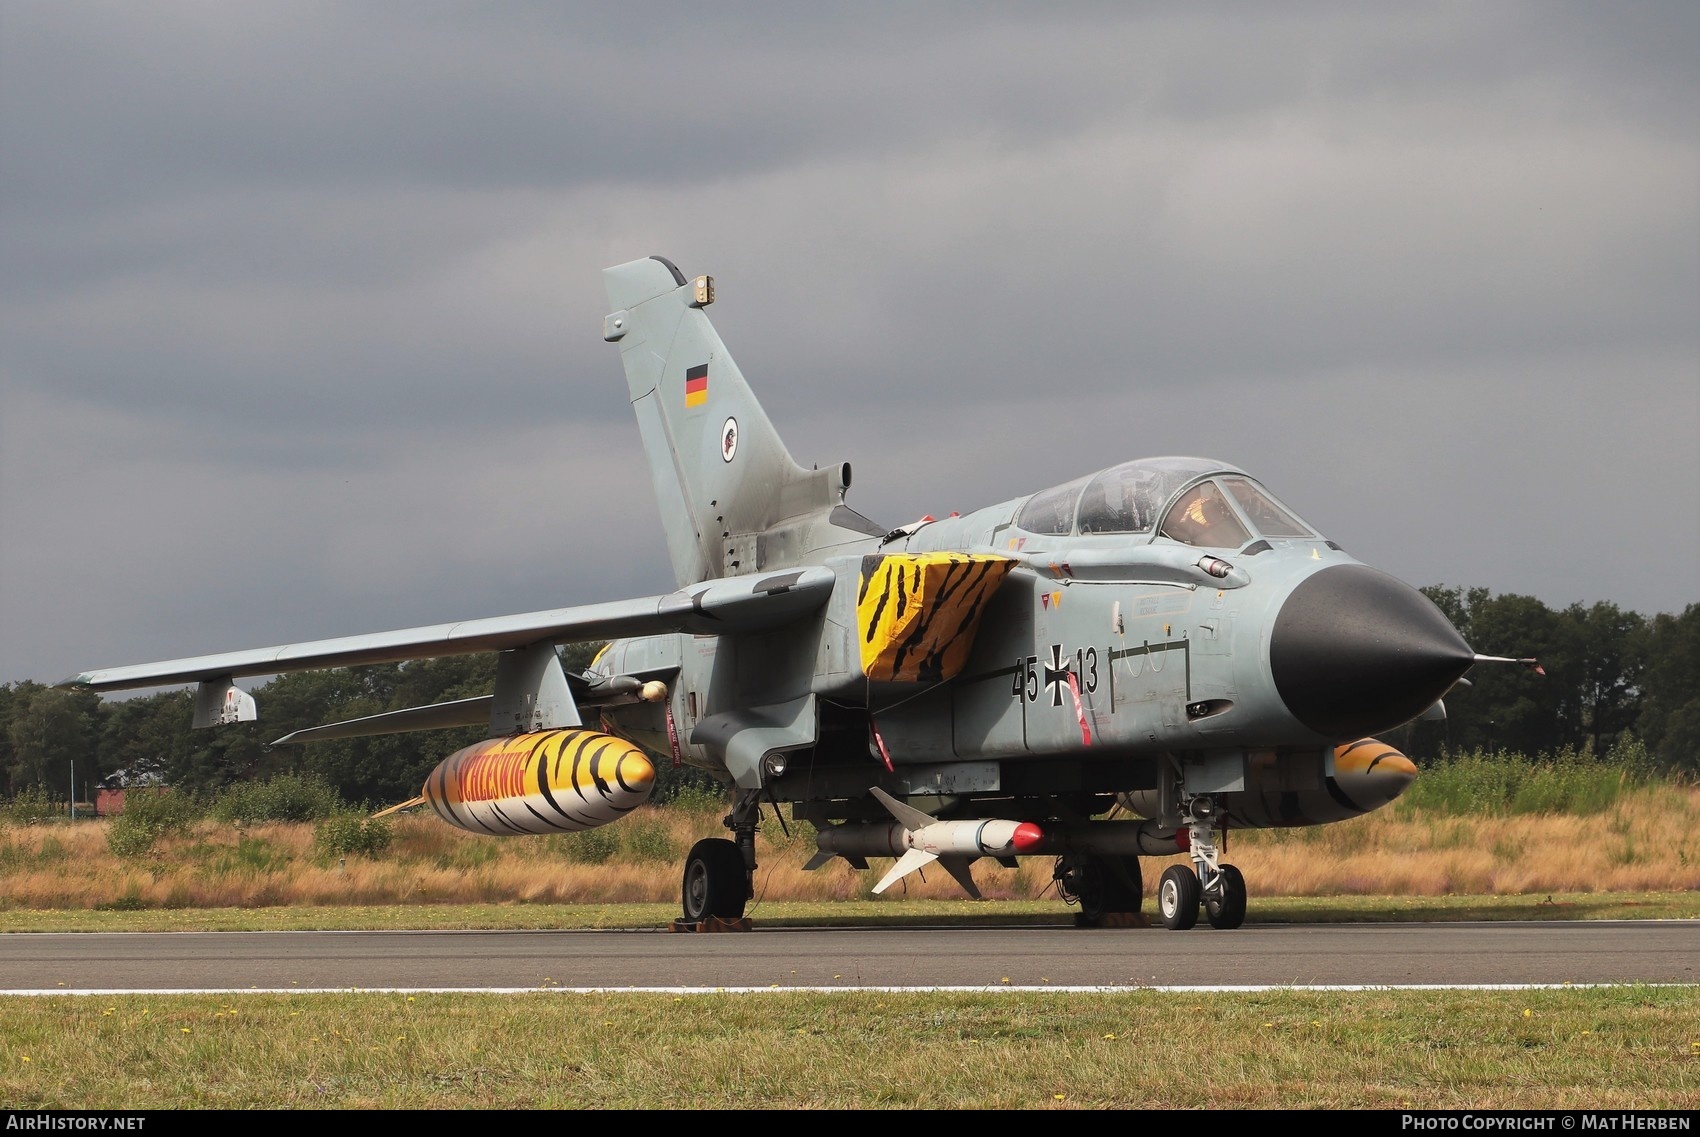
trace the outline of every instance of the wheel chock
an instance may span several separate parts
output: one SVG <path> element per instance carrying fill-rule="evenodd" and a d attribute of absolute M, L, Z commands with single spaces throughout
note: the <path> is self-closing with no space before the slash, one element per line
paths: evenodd
<path fill-rule="evenodd" d="M 1076 926 L 1109 928 L 1150 927 L 1151 922 L 1148 916 L 1141 912 L 1108 912 L 1103 914 L 1101 920 L 1095 924 L 1089 921 L 1083 914 L 1077 913 L 1075 917 Z"/>
<path fill-rule="evenodd" d="M 698 921 L 688 920 L 682 917 L 673 919 L 669 931 L 676 932 L 748 932 L 752 930 L 752 922 L 747 916 L 734 919 L 711 917 Z"/>

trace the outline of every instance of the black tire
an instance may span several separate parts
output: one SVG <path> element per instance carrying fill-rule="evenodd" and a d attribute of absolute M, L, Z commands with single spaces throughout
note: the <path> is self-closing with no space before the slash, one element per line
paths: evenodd
<path fill-rule="evenodd" d="M 1141 908 L 1143 896 L 1143 883 L 1141 867 L 1138 856 L 1093 857 L 1087 861 L 1086 874 L 1089 886 L 1080 896 L 1082 924 L 1101 928 L 1110 914 L 1137 914 Z"/>
<path fill-rule="evenodd" d="M 691 849 L 685 862 L 682 884 L 682 908 L 686 921 L 698 922 L 710 918 L 737 919 L 743 916 L 749 891 L 748 876 L 742 854 L 733 841 L 721 837 L 699 840 Z"/>
<path fill-rule="evenodd" d="M 1165 870 L 1160 879 L 1158 891 L 1158 907 L 1164 925 L 1171 930 L 1186 930 L 1195 926 L 1198 919 L 1201 887 L 1197 875 L 1189 865 L 1175 865 Z"/>
<path fill-rule="evenodd" d="M 1221 864 L 1218 893 L 1205 895 L 1204 904 L 1206 917 L 1211 927 L 1220 930 L 1230 930 L 1240 927 L 1244 921 L 1247 903 L 1247 892 L 1245 882 L 1240 870 L 1230 864 Z"/>

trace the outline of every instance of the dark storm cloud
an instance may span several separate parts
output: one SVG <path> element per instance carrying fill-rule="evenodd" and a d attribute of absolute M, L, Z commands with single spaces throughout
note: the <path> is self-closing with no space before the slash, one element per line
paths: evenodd
<path fill-rule="evenodd" d="M 1496 6 L 1466 20 L 1453 8 L 1367 13 L 1348 6 L 1132 8 L 1123 5 L 998 8 L 941 5 L 828 9 L 801 19 L 784 7 L 667 5 L 569 6 L 388 4 L 247 6 L 15 4 L 6 9 L 4 90 L 10 141 L 30 159 L 5 164 L 7 208 L 39 219 L 259 188 L 378 185 L 393 193 L 423 182 L 439 189 L 557 189 L 583 183 L 709 180 L 824 153 L 882 152 L 976 135 L 1010 144 L 1066 134 L 1134 107 L 1181 122 L 1262 118 L 1304 101 L 1429 96 L 1442 85 L 1460 100 L 1521 85 L 1556 114 L 1606 113 L 1625 104 L 1652 102 L 1685 137 L 1693 106 L 1670 81 L 1693 77 L 1682 45 L 1692 43 L 1697 20 L 1680 6 Z"/>
<path fill-rule="evenodd" d="M 62 387 L 143 390 L 200 415 L 219 411 L 176 382 L 183 371 L 225 374 L 232 390 L 294 391 L 309 415 L 330 395 L 350 413 L 372 412 L 401 394 L 451 399 L 470 374 L 521 399 L 541 395 L 548 344 L 448 333 L 441 309 L 398 293 L 405 283 L 448 271 L 471 251 L 545 223 L 550 195 L 647 185 L 683 190 L 831 160 L 879 184 L 852 165 L 968 142 L 986 156 L 1019 151 L 1057 164 L 1057 177 L 945 259 L 889 265 L 862 285 L 884 296 L 883 328 L 926 342 L 909 318 L 945 292 L 990 292 L 1016 261 L 1028 267 L 1001 293 L 1016 314 L 1042 295 L 1067 295 L 1078 271 L 1115 272 L 1114 290 L 1068 298 L 1074 322 L 1101 330 L 1084 371 L 1165 378 L 1219 373 L 1247 348 L 1276 371 L 1315 369 L 1463 341 L 1488 347 L 1693 326 L 1678 308 L 1694 262 L 1656 208 L 1622 238 L 1649 246 L 1630 280 L 1611 264 L 1588 265 L 1600 287 L 1553 303 L 1484 304 L 1475 289 L 1531 289 L 1515 276 L 1482 279 L 1491 246 L 1466 245 L 1472 257 L 1398 247 L 1413 225 L 1456 226 L 1454 197 L 1417 209 L 1425 179 L 1463 184 L 1516 178 L 1494 154 L 1531 127 L 1594 120 L 1628 104 L 1682 103 L 1673 40 L 1695 21 L 1683 11 L 1633 5 L 1612 20 L 1592 8 L 1496 8 L 1467 21 L 1448 8 L 1369 16 L 1330 5 L 1269 9 L 1014 8 L 968 18 L 961 8 L 834 10 L 805 21 L 760 5 L 704 14 L 687 5 L 586 8 L 445 5 L 281 6 L 241 13 L 195 6 L 20 6 L 8 22 L 4 98 L 9 149 L 28 158 L 5 164 L 7 295 L 26 310 L 60 295 L 108 294 L 115 310 L 66 350 L 65 325 L 37 311 L 15 338 L 23 370 Z M 1082 194 L 1096 173 L 1048 154 L 1051 139 L 1111 132 L 1122 147 L 1173 129 L 1230 139 L 1274 131 L 1297 117 L 1318 120 L 1340 148 L 1395 132 L 1414 145 L 1463 130 L 1475 148 L 1430 147 L 1436 171 L 1407 166 L 1403 185 L 1370 180 L 1342 215 L 1333 199 L 1257 222 L 1304 224 L 1305 246 L 1249 265 L 1201 260 L 1194 234 L 1176 238 L 1174 191 L 1193 191 L 1158 138 L 1146 167 L 1109 172 L 1113 192 Z M 345 356 L 347 335 L 294 289 L 334 297 L 351 324 L 396 332 L 373 359 Z M 949 326 L 950 360 L 1015 387 L 1033 368 L 959 356 L 988 330 L 968 316 Z M 137 291 L 211 328 L 190 342 Z M 817 194 L 827 248 L 841 201 Z M 894 204 L 893 238 L 927 221 Z M 1570 243 L 1562 199 L 1551 213 L 1558 252 Z M 1001 327 L 1012 313 L 980 305 L 985 324 Z M 1328 137 L 1296 138 L 1329 161 Z M 118 337 L 129 383 L 113 384 Z M 1254 249 L 1267 233 L 1252 226 L 1237 239 Z M 1531 172 L 1529 211 L 1547 209 Z M 1574 188 L 1575 168 L 1560 170 L 1559 194 Z M 1402 270 L 1385 272 L 1388 234 Z"/>
<path fill-rule="evenodd" d="M 657 252 L 722 282 L 715 322 L 803 461 L 856 461 L 855 503 L 885 522 L 1002 499 L 1144 452 L 1210 453 L 1253 469 L 1361 557 L 1413 578 L 1668 610 L 1694 596 L 1652 557 L 1554 556 L 1555 534 L 1606 523 L 1625 533 L 1657 530 L 1659 508 L 1685 518 L 1661 556 L 1700 557 L 1700 172 L 1695 135 L 1700 10 L 1691 4 L 1253 5 L 97 4 L 0 1 L 0 682 L 106 663 L 556 605 L 667 588 L 658 527 L 614 353 L 599 338 L 602 266 Z M 1522 509 L 1491 526 L 1459 509 L 1485 485 L 1518 486 Z"/>

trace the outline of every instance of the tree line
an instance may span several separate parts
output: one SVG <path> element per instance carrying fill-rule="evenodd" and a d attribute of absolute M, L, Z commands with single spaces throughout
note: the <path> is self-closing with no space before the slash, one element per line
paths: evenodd
<path fill-rule="evenodd" d="M 350 802 L 389 804 L 417 796 L 427 774 L 444 756 L 485 736 L 480 727 L 326 741 L 304 746 L 272 747 L 269 742 L 295 730 L 382 712 L 488 694 L 494 682 L 494 655 L 478 655 L 283 675 L 255 690 L 263 721 L 201 731 L 191 730 L 193 691 L 177 690 L 124 700 L 50 688 L 28 681 L 0 686 L 0 787 L 9 795 L 41 791 L 54 798 L 93 801 L 93 788 L 110 781 L 155 782 L 199 793 L 215 793 L 233 784 L 286 774 L 322 779 Z M 1479 666 L 1445 698 L 1445 720 L 1413 723 L 1388 739 L 1422 762 L 1451 751 L 1509 751 L 1531 756 L 1569 751 L 1605 756 L 1623 736 L 1634 735 L 1667 770 L 1700 774 L 1700 603 L 1680 613 L 1647 617 L 1606 602 L 1555 609 L 1532 597 L 1434 585 L 1424 589 L 1478 653 L 1540 659 L 1545 676 L 1512 666 Z M 565 665 L 582 670 L 599 644 L 568 648 Z"/>
<path fill-rule="evenodd" d="M 1419 759 L 1437 751 L 1504 750 L 1533 756 L 1567 749 L 1604 756 L 1624 734 L 1634 734 L 1664 768 L 1690 773 L 1700 772 L 1700 604 L 1689 604 L 1682 613 L 1648 617 L 1607 602 L 1552 609 L 1534 597 L 1512 594 L 1492 595 L 1487 589 L 1432 586 L 1423 589 L 1479 654 L 1539 659 L 1544 675 L 1510 665 L 1477 666 L 1444 700 L 1446 722 L 1413 724 L 1411 734 Z"/>

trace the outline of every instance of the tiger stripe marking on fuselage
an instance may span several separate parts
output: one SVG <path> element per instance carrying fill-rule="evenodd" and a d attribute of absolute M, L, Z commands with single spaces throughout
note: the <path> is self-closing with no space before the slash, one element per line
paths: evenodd
<path fill-rule="evenodd" d="M 555 799 L 547 772 L 550 757 L 548 744 L 541 742 L 533 751 L 537 756 L 536 776 L 540 792 L 550 808 L 563 817 L 568 816 Z M 550 821 L 528 804 L 527 808 L 543 822 L 555 826 Z"/>
<path fill-rule="evenodd" d="M 948 575 L 933 603 L 936 615 L 933 621 L 919 621 L 899 646 L 893 662 L 893 672 L 904 673 L 903 661 L 911 650 L 924 654 L 914 669 L 918 679 L 936 679 L 942 671 L 942 656 L 964 628 L 977 625 L 979 596 L 969 595 L 957 611 L 958 619 L 954 626 L 947 628 L 940 626 L 947 622 L 955 604 L 957 591 L 967 591 L 970 581 L 982 583 L 990 562 L 967 563 L 962 571 L 954 571 Z M 917 565 L 916 570 L 918 591 L 920 569 Z"/>
<path fill-rule="evenodd" d="M 946 636 L 947 643 L 955 643 L 959 637 L 970 636 L 977 628 L 985 609 L 1008 570 L 998 567 L 998 561 L 981 561 L 970 576 L 964 576 L 964 590 L 971 587 L 973 591 L 961 607 L 957 627 Z"/>
<path fill-rule="evenodd" d="M 1353 800 L 1340 786 L 1336 778 L 1329 776 L 1324 779 L 1325 786 L 1329 794 L 1336 802 L 1358 814 L 1368 813 L 1369 809 Z"/>
<path fill-rule="evenodd" d="M 930 553 L 922 554 L 871 554 L 863 558 L 856 606 L 863 670 L 872 681 L 935 682 L 953 677 L 966 662 L 973 636 L 991 595 L 1015 562 L 1007 558 L 982 554 Z"/>
<path fill-rule="evenodd" d="M 866 618 L 866 628 L 863 638 L 863 643 L 871 643 L 890 596 L 889 574 L 883 573 L 882 569 L 888 558 L 877 554 L 865 556 L 863 560 L 861 587 L 858 594 L 858 610 L 860 611 L 867 598 L 869 590 L 877 578 L 885 581 L 874 609 Z"/>

